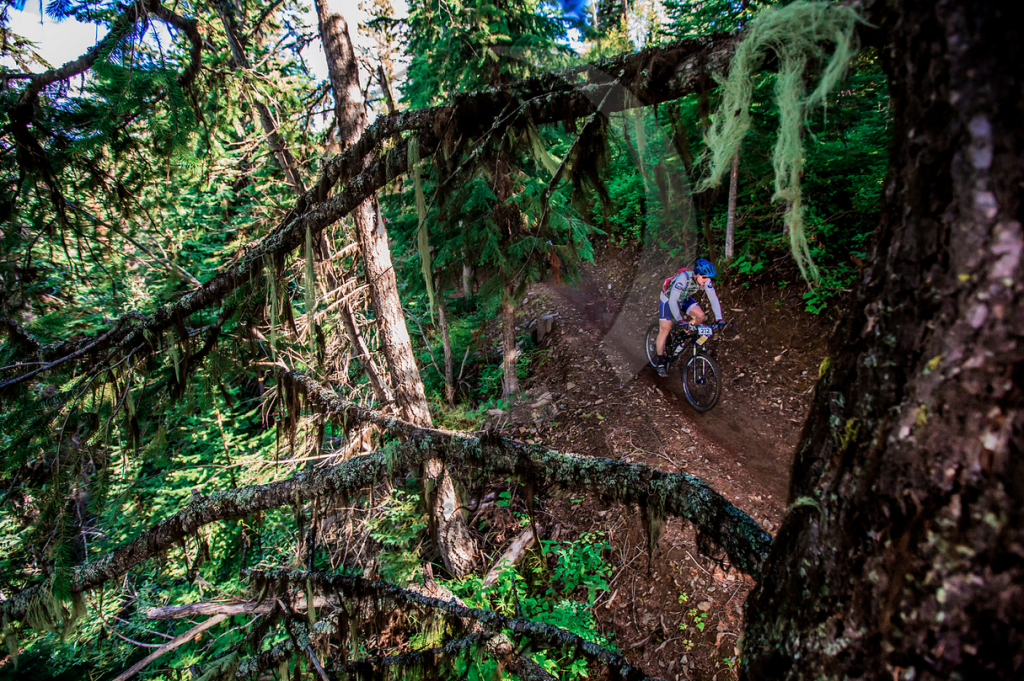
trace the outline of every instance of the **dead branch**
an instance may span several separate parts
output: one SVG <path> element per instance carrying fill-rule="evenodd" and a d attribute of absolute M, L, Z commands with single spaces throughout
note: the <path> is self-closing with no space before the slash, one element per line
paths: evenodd
<path fill-rule="evenodd" d="M 390 389 L 372 363 L 371 354 L 358 330 L 352 309 L 347 302 L 339 306 L 339 312 L 351 341 L 353 347 L 356 351 L 361 366 L 371 385 L 378 402 L 382 405 L 390 404 L 394 399 Z"/>
<path fill-rule="evenodd" d="M 125 681 L 143 669 L 149 664 L 166 653 L 190 641 L 203 632 L 228 618 L 229 615 L 223 614 L 213 616 L 165 644 L 117 676 L 113 681 Z"/>

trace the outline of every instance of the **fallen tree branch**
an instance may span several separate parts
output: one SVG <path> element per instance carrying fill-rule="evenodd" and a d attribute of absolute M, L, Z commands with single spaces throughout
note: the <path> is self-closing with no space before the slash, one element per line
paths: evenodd
<path fill-rule="evenodd" d="M 69 580 L 71 593 L 85 592 L 121 575 L 211 523 L 240 518 L 266 510 L 322 498 L 342 496 L 384 481 L 399 472 L 414 470 L 430 457 L 438 457 L 451 469 L 456 466 L 502 476 L 549 483 L 566 489 L 583 489 L 627 504 L 634 503 L 654 509 L 656 513 L 688 519 L 703 535 L 724 550 L 738 570 L 757 576 L 772 539 L 756 522 L 699 479 L 687 474 L 661 472 L 641 464 L 555 452 L 538 445 L 527 445 L 487 433 L 474 434 L 419 427 L 394 417 L 346 402 L 299 372 L 282 372 L 282 378 L 300 386 L 316 409 L 348 423 L 355 421 L 372 423 L 394 434 L 407 436 L 406 441 L 387 450 L 357 457 L 327 469 L 301 472 L 289 479 L 219 492 L 206 498 L 196 493 L 185 507 L 126 544 L 89 563 L 73 569 Z M 42 583 L 13 595 L 0 606 L 0 610 L 10 621 L 23 619 L 30 606 L 42 595 Z"/>
<path fill-rule="evenodd" d="M 607 666 L 615 677 L 631 681 L 644 681 L 650 678 L 640 668 L 632 666 L 619 654 L 556 626 L 540 622 L 511 618 L 490 610 L 466 607 L 452 600 L 444 600 L 421 594 L 384 581 L 371 581 L 362 577 L 311 572 L 268 572 L 250 571 L 250 576 L 258 585 L 287 584 L 304 588 L 310 582 L 323 592 L 341 595 L 345 598 L 357 599 L 371 593 L 377 599 L 390 601 L 398 605 L 439 612 L 448 619 L 476 622 L 487 631 L 498 633 L 508 630 L 535 643 L 558 648 L 565 646 L 572 647 L 588 659 Z"/>
<path fill-rule="evenodd" d="M 153 652 L 116 677 L 113 681 L 125 681 L 143 669 L 152 662 L 168 652 L 190 641 L 208 629 L 228 618 L 226 614 L 213 616 L 196 626 L 163 645 Z"/>
<path fill-rule="evenodd" d="M 228 616 L 243 615 L 265 615 L 272 611 L 275 603 L 268 601 L 259 602 L 255 601 L 246 601 L 242 602 L 200 602 L 177 606 L 162 606 L 149 609 L 146 613 L 147 620 L 162 620 L 179 619 L 210 615 L 224 615 Z M 298 597 L 292 607 L 297 611 L 305 611 L 307 606 L 305 597 Z M 318 597 L 314 599 L 314 607 L 319 610 L 329 603 L 326 597 Z"/>
<path fill-rule="evenodd" d="M 525 528 L 516 538 L 509 547 L 499 558 L 485 576 L 483 580 L 483 586 L 488 587 L 494 585 L 505 570 L 516 565 L 525 557 L 528 550 L 535 545 L 537 536 L 543 528 L 538 525 L 535 529 L 532 525 Z"/>

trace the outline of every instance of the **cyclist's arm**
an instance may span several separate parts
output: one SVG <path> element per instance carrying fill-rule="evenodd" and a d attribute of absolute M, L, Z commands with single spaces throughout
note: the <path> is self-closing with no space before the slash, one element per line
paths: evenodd
<path fill-rule="evenodd" d="M 669 309 L 676 322 L 682 322 L 683 320 L 680 308 L 680 300 L 681 294 L 686 288 L 686 283 L 680 283 L 677 277 L 672 283 L 669 301 Z"/>
<path fill-rule="evenodd" d="M 714 286 L 711 280 L 708 280 L 705 285 L 705 292 L 711 304 L 712 310 L 714 313 L 717 321 L 723 320 L 723 316 L 720 302 L 715 291 Z"/>

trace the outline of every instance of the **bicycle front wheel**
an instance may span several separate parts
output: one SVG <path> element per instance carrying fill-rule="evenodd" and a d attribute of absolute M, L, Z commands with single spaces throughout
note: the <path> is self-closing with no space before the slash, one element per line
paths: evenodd
<path fill-rule="evenodd" d="M 704 412 L 710 410 L 717 402 L 721 388 L 721 374 L 718 366 L 714 359 L 702 352 L 691 357 L 685 364 L 682 371 L 682 378 L 685 396 L 690 403 L 697 411 Z"/>

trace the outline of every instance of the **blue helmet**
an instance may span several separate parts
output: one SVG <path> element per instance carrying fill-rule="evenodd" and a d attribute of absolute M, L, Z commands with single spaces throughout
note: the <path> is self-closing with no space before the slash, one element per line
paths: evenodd
<path fill-rule="evenodd" d="M 713 264 L 709 261 L 699 257 L 694 264 L 693 270 L 695 274 L 710 277 L 716 276 L 717 272 Z"/>

